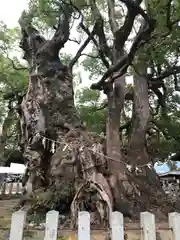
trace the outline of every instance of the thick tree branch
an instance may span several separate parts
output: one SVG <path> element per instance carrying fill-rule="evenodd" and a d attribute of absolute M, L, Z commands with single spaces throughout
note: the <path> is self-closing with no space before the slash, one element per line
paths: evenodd
<path fill-rule="evenodd" d="M 146 134 L 149 117 L 149 106 L 148 91 L 148 87 L 146 79 L 136 74 L 134 74 L 134 86 L 136 90 L 135 92 L 134 90 L 133 107 L 132 126 L 131 137 L 129 143 L 128 152 L 128 156 L 133 162 L 135 151 L 138 157 L 136 161 L 140 164 L 143 163 L 144 159 L 140 156 L 142 156 L 142 153 L 146 155 L 145 149 L 145 145 L 146 137 L 145 139 Z"/>
<path fill-rule="evenodd" d="M 108 8 L 108 13 L 109 23 L 111 30 L 113 34 L 114 36 L 115 34 L 115 33 L 118 29 L 118 23 L 116 22 L 115 11 L 115 1 L 113 0 L 107 0 Z"/>
<path fill-rule="evenodd" d="M 32 25 L 33 14 L 32 13 L 28 13 L 24 11 L 23 11 L 20 18 L 18 22 L 19 22 L 19 26 L 20 25 L 22 30 L 24 30 L 27 36 L 29 36 L 33 34 L 35 34 L 39 35 L 39 31 L 35 28 Z"/>
<path fill-rule="evenodd" d="M 92 36 L 92 38 L 91 38 L 93 42 L 97 48 L 99 55 L 102 61 L 106 68 L 109 68 L 109 63 L 104 54 L 104 53 L 100 47 L 99 49 L 99 45 L 95 38 Z M 81 22 L 80 26 L 85 33 L 89 36 L 91 36 L 91 34 L 88 28 L 82 23 Z"/>
<path fill-rule="evenodd" d="M 105 56 L 105 52 L 103 47 L 102 49 L 102 46 L 99 46 L 99 44 L 95 38 L 94 39 L 94 34 L 91 33 L 93 32 L 90 32 L 88 28 L 85 26 L 83 22 L 84 18 L 83 14 L 82 13 L 79 9 L 79 8 L 75 6 L 72 2 L 72 1 L 69 2 L 71 3 L 66 5 L 70 5 L 74 10 L 78 12 L 79 16 L 79 19 L 81 16 L 81 20 L 79 26 L 88 36 L 89 37 L 87 41 L 92 40 L 95 45 L 96 46 L 99 53 L 99 55 L 103 63 L 106 67 L 107 68 L 109 67 L 109 63 Z M 95 21 L 95 24 L 93 30 L 94 28 L 94 33 L 96 33 L 98 26 L 98 21 Z M 78 58 L 80 57 L 79 54 L 82 48 L 80 48 L 80 49 L 77 53 L 79 57 Z M 105 33 L 104 35 L 104 41 L 106 45 L 108 44 L 106 44 Z M 85 47 L 86 42 L 85 40 L 85 43 L 83 44 Z M 106 50 L 108 47 L 108 46 L 106 46 Z M 100 30 L 103 31 L 103 30 L 104 29 Z M 96 8 L 96 5 L 95 6 Z"/>
<path fill-rule="evenodd" d="M 114 33 L 115 37 L 115 47 L 118 52 L 123 50 L 124 45 L 128 38 L 133 26 L 135 18 L 136 17 L 138 13 L 133 6 L 133 4 L 129 4 L 129 1 L 122 1 L 126 6 L 128 8 L 128 12 L 125 19 L 123 26 Z M 142 1 L 139 1 L 139 5 L 141 2 Z"/>
<path fill-rule="evenodd" d="M 110 77 L 113 73 L 117 72 L 119 73 L 115 76 L 116 77 L 111 79 L 112 82 L 116 79 L 121 76 L 126 72 L 129 65 L 131 64 L 136 52 L 140 46 L 144 44 L 149 40 L 151 32 L 154 30 L 154 26 L 155 24 L 154 20 L 150 20 L 148 16 L 139 5 L 141 2 L 141 0 L 139 0 L 135 2 L 131 0 L 122 0 L 121 2 L 125 3 L 128 9 L 128 13 L 126 17 L 124 25 L 118 30 L 115 33 L 115 46 L 117 51 L 119 52 L 123 50 L 124 46 L 125 43 L 132 29 L 135 17 L 139 14 L 144 18 L 144 21 L 141 26 L 136 37 L 129 53 L 118 60 L 114 66 L 110 67 L 98 83 L 92 85 L 92 88 L 102 90 L 104 86 L 103 86 L 106 79 Z"/>
<path fill-rule="evenodd" d="M 138 14 L 142 16 L 146 22 L 150 24 L 150 20 L 151 21 L 148 15 L 140 6 L 140 5 L 142 2 L 142 0 L 135 0 L 137 1 L 129 0 L 118 0 L 124 3 L 128 9 L 132 9 L 136 12 L 137 16 Z"/>
<path fill-rule="evenodd" d="M 115 77 L 111 79 L 112 84 L 113 82 L 113 81 L 123 75 L 127 69 L 129 61 L 128 55 L 125 56 L 124 56 L 118 61 L 117 62 L 117 63 L 108 69 L 99 82 L 91 85 L 91 88 L 94 89 L 102 90 L 105 87 L 103 86 L 106 79 L 110 77 L 113 73 L 115 73 L 119 70 L 120 74 L 119 72 Z M 123 69 L 124 71 L 121 70 Z M 125 67 L 125 71 L 124 69 Z"/>
<path fill-rule="evenodd" d="M 140 6 L 142 0 L 133 1 L 131 0 L 119 0 L 125 4 L 128 10 L 128 12 L 125 19 L 124 25 L 119 29 L 115 32 L 115 46 L 118 51 L 121 51 L 130 34 L 132 30 L 135 18 L 137 15 L 141 15 L 148 24 L 150 24 L 150 18 Z"/>
<path fill-rule="evenodd" d="M 59 4 L 61 12 L 60 14 L 59 21 L 57 27 L 57 29 L 51 41 L 51 45 L 59 52 L 60 49 L 64 47 L 64 44 L 68 41 L 70 33 L 70 28 L 69 24 L 73 10 L 73 6 L 72 6 L 69 4 Z"/>
<path fill-rule="evenodd" d="M 91 88 L 94 89 L 102 90 L 104 86 L 105 80 L 111 76 L 114 73 L 118 72 L 118 74 L 114 77 L 116 78 L 112 78 L 111 81 L 112 82 L 117 78 L 123 75 L 126 71 L 129 65 L 131 64 L 134 57 L 138 48 L 145 44 L 149 39 L 150 37 L 151 32 L 154 30 L 154 21 L 152 21 L 150 25 L 145 22 L 144 21 L 140 28 L 132 46 L 130 50 L 129 54 L 128 54 L 124 56 L 116 62 L 116 64 L 109 68 L 98 83 L 92 84 Z"/>
<path fill-rule="evenodd" d="M 81 16 L 81 20 L 79 26 L 89 37 L 97 48 L 97 49 L 99 53 L 99 55 L 103 63 L 106 67 L 107 68 L 109 68 L 109 63 L 105 56 L 103 49 L 100 47 L 97 41 L 86 26 L 85 26 L 83 22 L 84 18 L 83 14 L 82 13 L 72 2 L 73 1 L 69 1 L 72 3 L 70 3 L 73 8 L 79 13 L 79 19 Z M 94 29 L 97 29 L 97 22 L 96 20 L 94 27 Z"/>
<path fill-rule="evenodd" d="M 116 159 L 118 163 L 119 162 L 122 156 L 121 147 L 120 148 L 121 145 L 119 133 L 119 126 L 120 122 L 121 112 L 124 106 L 125 91 L 125 87 L 126 83 L 125 80 L 125 76 L 121 76 L 123 77 L 117 79 L 113 86 L 111 83 L 106 85 L 106 89 L 104 89 L 105 92 L 107 96 L 108 102 L 108 116 L 106 124 L 106 132 L 107 140 L 106 144 L 107 148 L 107 156 L 113 159 Z M 108 160 L 108 164 L 110 171 L 117 168 L 117 163 L 114 163 Z"/>
<path fill-rule="evenodd" d="M 95 33 L 94 28 L 93 30 L 88 37 L 84 42 L 82 46 L 80 47 L 75 56 L 71 61 L 69 65 L 69 67 L 71 70 L 74 65 L 78 60 L 82 54 L 81 54 L 86 47 L 88 45 Z"/>
<path fill-rule="evenodd" d="M 170 67 L 159 75 L 159 76 L 151 79 L 154 81 L 163 80 L 163 79 L 167 78 L 172 75 L 180 73 L 180 66 L 174 66 Z"/>
<path fill-rule="evenodd" d="M 31 23 L 33 18 L 33 14 L 29 13 L 27 13 L 24 11 L 21 16 L 19 20 L 19 23 L 21 28 L 22 38 L 20 44 L 20 46 L 24 52 L 24 59 L 28 62 L 31 67 L 34 65 L 34 58 L 37 52 L 37 51 L 42 44 L 46 43 L 46 41 L 44 37 L 42 37 L 37 29 L 33 27 Z"/>
<path fill-rule="evenodd" d="M 95 32 L 98 37 L 99 41 L 99 48 L 100 48 L 103 53 L 104 51 L 105 56 L 111 60 L 112 63 L 112 55 L 111 50 L 107 43 L 106 37 L 104 31 L 104 21 L 102 16 L 96 4 L 96 0 L 90 0 L 91 5 L 92 13 L 93 14 L 96 25 Z"/>

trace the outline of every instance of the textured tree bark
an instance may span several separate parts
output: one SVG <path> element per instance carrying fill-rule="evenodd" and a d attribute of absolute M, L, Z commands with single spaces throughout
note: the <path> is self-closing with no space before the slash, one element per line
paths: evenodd
<path fill-rule="evenodd" d="M 131 135 L 127 149 L 127 154 L 124 155 L 121 148 L 122 144 L 119 138 L 119 131 L 120 115 L 124 101 L 124 86 L 123 79 L 119 79 L 120 94 L 118 98 L 115 91 L 112 93 L 109 89 L 108 96 L 108 110 L 109 108 L 107 123 L 107 155 L 109 159 L 109 168 L 110 172 L 109 183 L 111 187 L 114 199 L 114 209 L 121 211 L 125 216 L 138 218 L 140 212 L 148 210 L 154 212 L 157 216 L 163 218 L 171 211 L 177 208 L 177 205 L 173 205 L 170 203 L 162 189 L 159 178 L 153 167 L 146 166 L 150 163 L 150 160 L 146 148 L 146 134 L 148 126 L 149 116 L 150 118 L 149 111 L 148 87 L 146 79 L 134 73 L 134 82 L 133 105 L 133 115 L 132 119 L 133 121 L 131 131 Z M 131 166 L 131 170 L 127 171 L 127 164 Z"/>
<path fill-rule="evenodd" d="M 122 205 L 120 204 L 124 203 L 124 196 L 122 195 L 123 187 L 122 181 L 127 180 L 126 171 L 126 166 L 124 163 L 124 158 L 122 154 L 119 129 L 120 119 L 121 112 L 123 108 L 125 95 L 125 77 L 121 77 L 115 81 L 114 87 L 110 85 L 107 92 L 108 104 L 108 113 L 106 131 L 106 150 L 108 158 L 108 168 L 110 172 L 110 175 L 108 179 L 111 187 L 114 200 L 114 210 L 121 210 L 124 214 L 129 215 L 128 210 L 123 211 Z"/>
<path fill-rule="evenodd" d="M 21 123 L 21 139 L 20 146 L 23 153 L 27 160 L 28 166 L 24 183 L 27 187 L 27 197 L 34 195 L 39 188 L 47 189 L 51 188 L 57 192 L 63 178 L 68 179 L 70 174 L 74 182 L 77 193 L 72 203 L 72 207 L 73 221 L 76 217 L 79 204 L 83 205 L 82 200 L 83 195 L 82 191 L 93 188 L 96 192 L 98 196 L 95 202 L 96 208 L 102 221 L 107 210 L 102 208 L 105 202 L 107 204 L 109 214 L 112 210 L 113 200 L 109 185 L 103 174 L 97 168 L 102 170 L 105 163 L 103 155 L 102 145 L 96 141 L 85 131 L 78 113 L 75 107 L 71 67 L 63 66 L 58 56 L 63 37 L 56 34 L 52 41 L 47 41 L 33 28 L 29 22 L 25 22 L 22 15 L 20 22 L 22 33 L 22 38 L 21 47 L 24 52 L 24 58 L 29 62 L 30 70 L 28 90 L 20 106 L 19 115 Z M 57 142 L 56 147 L 56 154 L 53 150 L 53 140 Z M 76 172 L 72 171 L 73 166 L 75 166 Z M 68 25 L 65 30 L 69 31 Z M 98 156 L 95 152 L 98 151 Z"/>
<path fill-rule="evenodd" d="M 72 198 L 71 210 L 73 215 L 73 220 L 76 220 L 78 208 L 96 211 L 102 221 L 107 217 L 106 213 L 110 214 L 113 209 L 121 211 L 124 215 L 129 217 L 136 216 L 143 210 L 151 210 L 158 207 L 163 212 L 167 213 L 173 206 L 169 204 L 167 208 L 162 207 L 163 200 L 158 202 L 159 199 L 166 198 L 161 188 L 160 183 L 155 171 L 145 166 L 137 170 L 136 165 L 143 164 L 147 164 L 149 160 L 146 150 L 145 145 L 146 130 L 149 117 L 149 111 L 147 85 L 147 81 L 141 77 L 136 75 L 134 79 L 135 87 L 133 97 L 133 115 L 132 135 L 130 139 L 127 155 L 123 155 L 119 135 L 120 114 L 125 100 L 125 78 L 121 77 L 115 81 L 114 86 L 110 84 L 106 92 L 108 99 L 108 112 L 106 134 L 106 147 L 107 159 L 103 155 L 103 149 L 100 139 L 90 136 L 84 128 L 74 103 L 74 96 L 72 78 L 72 71 L 71 67 L 62 65 L 59 56 L 59 50 L 63 45 L 69 34 L 62 31 L 56 33 L 53 39 L 50 41 L 45 40 L 30 24 L 21 19 L 20 23 L 22 31 L 22 38 L 21 47 L 24 52 L 24 58 L 28 61 L 30 68 L 29 83 L 27 92 L 20 106 L 19 115 L 21 123 L 21 138 L 20 147 L 28 163 L 25 185 L 28 181 L 28 196 L 35 195 L 37 189 L 43 188 L 43 191 L 51 189 L 57 193 L 63 179 L 70 183 L 74 182 L 74 190 Z M 94 201 L 95 206 L 88 200 L 84 201 L 84 196 L 93 195 L 87 191 L 88 188 L 95 190 L 97 197 Z M 132 164 L 132 171 L 128 171 L 126 164 Z M 105 167 L 107 162 L 109 173 L 105 173 Z M 53 140 L 57 142 L 55 154 Z M 65 29 L 69 31 L 66 18 L 65 25 Z"/>

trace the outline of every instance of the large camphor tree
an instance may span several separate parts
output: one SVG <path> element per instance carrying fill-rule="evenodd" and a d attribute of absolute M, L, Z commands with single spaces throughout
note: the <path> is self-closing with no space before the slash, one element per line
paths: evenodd
<path fill-rule="evenodd" d="M 111 212 L 116 210 L 131 218 L 138 217 L 141 211 L 151 211 L 161 216 L 178 209 L 178 204 L 168 201 L 161 187 L 159 179 L 153 167 L 154 161 L 160 157 L 158 145 L 152 150 L 152 140 L 169 137 L 175 141 L 179 141 L 173 129 L 167 109 L 166 102 L 171 96 L 172 82 L 178 87 L 178 57 L 179 47 L 176 39 L 179 29 L 177 14 L 178 4 L 171 1 L 154 1 L 150 3 L 139 0 L 106 0 L 99 2 L 95 0 L 84 1 L 44 1 L 31 1 L 29 10 L 22 13 L 19 23 L 21 30 L 21 40 L 20 47 L 24 53 L 24 58 L 28 64 L 29 77 L 27 91 L 23 96 L 18 98 L 18 105 L 16 109 L 20 123 L 20 135 L 19 148 L 27 165 L 27 170 L 22 184 L 27 185 L 27 192 L 23 200 L 26 204 L 31 198 L 31 204 L 44 206 L 45 204 L 53 208 L 57 202 L 62 203 L 62 194 L 67 200 L 66 205 L 71 208 L 73 225 L 76 219 L 78 209 L 87 210 L 95 214 L 101 222 L 105 222 Z M 73 83 L 73 68 L 89 44 L 93 44 L 93 50 L 97 55 L 93 61 L 98 64 L 93 70 L 100 68 L 99 80 L 91 85 L 92 91 L 102 91 L 106 96 L 106 101 L 99 111 L 105 108 L 106 119 L 102 135 L 90 133 L 81 118 L 80 110 L 75 106 Z M 79 48 L 76 55 L 63 65 L 61 57 L 61 51 L 70 38 L 71 25 L 78 20 L 78 31 L 86 35 L 86 39 Z M 50 21 L 53 35 L 50 39 L 46 39 L 39 30 L 37 21 L 38 17 L 37 13 L 47 20 L 54 19 L 56 24 Z M 125 76 L 130 73 L 134 80 L 132 85 L 127 86 Z M 166 88 L 164 79 L 169 79 Z M 107 11 L 102 12 L 102 4 Z M 41 195 L 43 201 L 39 200 Z"/>

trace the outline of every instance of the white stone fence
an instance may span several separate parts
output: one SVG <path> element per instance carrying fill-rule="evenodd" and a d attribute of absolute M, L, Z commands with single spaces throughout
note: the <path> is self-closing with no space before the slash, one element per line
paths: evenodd
<path fill-rule="evenodd" d="M 144 240 L 156 240 L 156 229 L 155 216 L 148 212 L 142 212 L 140 215 L 140 228 L 141 234 L 139 239 Z M 23 235 L 24 229 L 26 222 L 26 211 L 18 211 L 12 214 L 10 234 L 9 240 L 23 240 Z M 124 230 L 125 228 L 123 216 L 120 212 L 113 212 L 110 221 L 110 238 L 108 239 L 115 240 L 122 240 L 129 239 L 124 234 Z M 46 213 L 46 218 L 44 240 L 57 240 L 58 234 L 59 231 L 63 231 L 58 229 L 58 225 L 59 213 L 53 210 Z M 78 227 L 76 240 L 91 240 L 92 234 L 90 228 L 90 214 L 85 211 L 81 211 L 78 215 Z M 169 226 L 168 228 L 171 233 L 171 237 L 167 240 L 180 240 L 180 214 L 175 212 L 169 214 Z M 138 239 L 133 237 L 132 239 Z M 167 238 L 162 238 L 163 240 Z"/>
<path fill-rule="evenodd" d="M 23 189 L 22 187 L 22 183 L 20 182 L 13 182 L 11 183 L 3 182 L 0 188 L 0 196 L 3 195 L 15 195 L 22 194 Z"/>

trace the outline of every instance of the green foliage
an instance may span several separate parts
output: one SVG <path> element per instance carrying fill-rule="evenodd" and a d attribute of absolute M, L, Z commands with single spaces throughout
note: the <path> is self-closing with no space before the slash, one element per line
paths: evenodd
<path fill-rule="evenodd" d="M 18 123 L 17 112 L 16 114 L 15 108 L 17 105 L 18 98 L 24 94 L 27 88 L 28 78 L 28 73 L 24 65 L 24 70 L 21 62 L 20 63 L 17 57 L 13 57 L 12 53 L 16 48 L 19 41 L 19 29 L 17 28 L 9 29 L 5 24 L 1 23 L 0 26 L 0 129 L 2 129 L 2 134 L 1 141 L 3 141 L 7 150 L 17 148 Z M 7 157 L 6 154 L 1 154 L 0 163 L 1 165 Z M 20 70 L 16 69 L 20 68 Z"/>
<path fill-rule="evenodd" d="M 83 89 L 77 93 L 77 108 L 79 112 L 82 119 L 89 130 L 89 131 L 96 132 L 100 133 L 104 131 L 105 127 L 106 120 L 106 116 L 107 112 L 106 109 L 101 109 L 102 103 L 103 103 L 100 94 L 100 92 L 98 91 L 91 90 L 87 88 L 85 88 Z"/>
<path fill-rule="evenodd" d="M 86 88 L 79 90 L 79 94 L 78 99 L 79 104 L 85 104 L 96 105 L 100 97 L 100 92 L 98 91 L 93 90 Z"/>
<path fill-rule="evenodd" d="M 41 30 L 43 26 L 43 30 L 47 29 L 49 27 L 53 27 L 51 26 L 56 25 L 58 17 L 59 17 L 59 8 L 55 2 L 51 0 L 30 0 L 29 5 L 29 10 L 32 14 L 34 18 L 33 20 L 37 27 L 38 26 Z"/>
<path fill-rule="evenodd" d="M 84 63 L 82 63 L 85 70 L 85 71 L 89 71 L 90 75 L 90 79 L 94 81 L 97 81 L 102 74 L 103 76 L 103 72 L 104 73 L 106 68 L 105 67 L 102 63 L 100 59 L 99 58 L 95 58 L 88 57 L 82 62 Z M 96 56 L 96 51 L 95 54 L 93 52 L 93 56 Z M 92 53 L 91 54 L 92 56 Z"/>
<path fill-rule="evenodd" d="M 177 65 L 176 59 L 179 54 L 180 29 L 178 25 L 180 13 L 179 1 L 173 1 L 173 4 L 170 0 L 154 0 L 152 1 L 146 1 L 148 6 L 149 11 L 151 15 L 156 21 L 156 26 L 150 43 L 145 45 L 144 48 L 139 49 L 139 59 L 141 59 L 142 63 L 148 62 L 150 63 L 154 62 L 155 66 L 160 65 L 164 69 L 170 66 L 176 62 Z M 169 2 L 171 2 L 170 9 L 169 6 Z M 169 9 L 171 11 L 168 13 Z"/>

